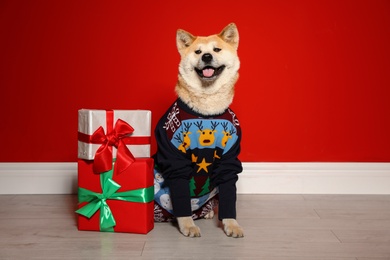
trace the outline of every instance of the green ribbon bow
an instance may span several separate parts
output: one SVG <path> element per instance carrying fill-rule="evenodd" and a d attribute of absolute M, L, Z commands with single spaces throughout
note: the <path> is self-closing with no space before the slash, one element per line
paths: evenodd
<path fill-rule="evenodd" d="M 122 192 L 117 192 L 121 186 L 112 179 L 113 170 L 111 170 L 100 174 L 100 180 L 102 189 L 102 193 L 98 193 L 82 188 L 78 188 L 78 195 L 79 203 L 86 202 L 89 203 L 76 211 L 76 213 L 80 214 L 90 219 L 100 208 L 100 231 L 109 232 L 114 232 L 113 227 L 117 224 L 111 210 L 106 201 L 108 199 L 125 201 L 130 202 L 148 203 L 154 199 L 154 186 Z"/>

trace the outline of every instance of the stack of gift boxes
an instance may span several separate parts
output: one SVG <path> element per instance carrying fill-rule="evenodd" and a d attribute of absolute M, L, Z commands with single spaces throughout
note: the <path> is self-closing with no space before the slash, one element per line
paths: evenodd
<path fill-rule="evenodd" d="M 151 112 L 146 110 L 99 110 L 81 109 L 78 113 L 78 188 L 79 208 L 76 212 L 78 216 L 78 230 L 89 230 L 109 232 L 124 232 L 145 234 L 154 228 L 153 200 L 154 196 L 153 171 L 153 161 L 150 157 L 151 127 Z"/>

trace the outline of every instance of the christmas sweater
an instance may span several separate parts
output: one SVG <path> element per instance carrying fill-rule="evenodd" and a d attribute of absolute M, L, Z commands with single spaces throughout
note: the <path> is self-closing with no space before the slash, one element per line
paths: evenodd
<path fill-rule="evenodd" d="M 202 207 L 206 202 L 219 193 L 219 218 L 235 218 L 236 182 L 238 178 L 237 174 L 243 170 L 238 157 L 240 150 L 241 130 L 239 122 L 234 112 L 229 107 L 224 113 L 214 116 L 204 116 L 193 111 L 178 98 L 156 125 L 155 134 L 158 148 L 154 158 L 156 163 L 155 174 L 155 202 L 176 217 L 191 216 L 192 212 Z"/>

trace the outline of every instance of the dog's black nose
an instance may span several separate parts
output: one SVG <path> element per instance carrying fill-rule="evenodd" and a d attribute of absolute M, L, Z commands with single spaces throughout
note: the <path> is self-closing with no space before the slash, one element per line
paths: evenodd
<path fill-rule="evenodd" d="M 208 63 L 212 61 L 213 57 L 210 53 L 205 53 L 202 57 L 202 61 L 206 63 Z"/>

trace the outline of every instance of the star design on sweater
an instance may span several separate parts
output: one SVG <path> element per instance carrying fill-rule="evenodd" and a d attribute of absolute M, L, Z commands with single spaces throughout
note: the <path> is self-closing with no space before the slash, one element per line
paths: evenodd
<path fill-rule="evenodd" d="M 200 170 L 204 169 L 203 170 L 208 173 L 207 165 L 208 166 L 212 164 L 213 163 L 207 163 L 205 160 L 205 158 L 203 158 L 202 162 L 197 164 L 199 167 L 197 171 L 197 174 Z"/>

